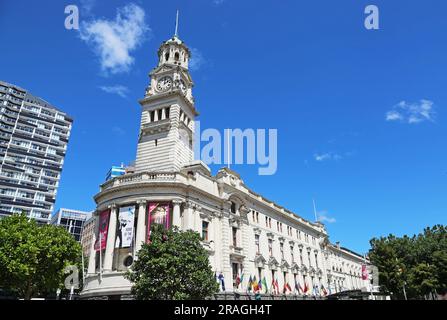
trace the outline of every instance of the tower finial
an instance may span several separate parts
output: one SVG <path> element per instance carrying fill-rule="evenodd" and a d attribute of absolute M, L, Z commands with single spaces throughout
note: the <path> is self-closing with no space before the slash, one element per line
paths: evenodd
<path fill-rule="evenodd" d="M 179 10 L 177 10 L 176 19 L 175 33 L 175 37 L 178 37 L 178 33 L 179 17 Z"/>

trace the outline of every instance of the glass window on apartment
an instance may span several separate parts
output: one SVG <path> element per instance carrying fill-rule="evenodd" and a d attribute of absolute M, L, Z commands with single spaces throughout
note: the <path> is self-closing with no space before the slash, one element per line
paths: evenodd
<path fill-rule="evenodd" d="M 204 241 L 208 241 L 209 239 L 209 222 L 205 221 L 202 221 L 202 240 Z"/>

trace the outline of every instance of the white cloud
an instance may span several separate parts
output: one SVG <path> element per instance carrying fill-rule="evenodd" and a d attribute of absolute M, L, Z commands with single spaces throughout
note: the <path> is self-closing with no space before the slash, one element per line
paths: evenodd
<path fill-rule="evenodd" d="M 93 8 L 96 4 L 96 0 L 81 0 L 81 7 L 83 11 L 84 14 L 89 15 L 93 12 L 92 11 Z"/>
<path fill-rule="evenodd" d="M 329 223 L 335 223 L 336 221 L 336 219 L 328 216 L 327 211 L 319 211 L 317 217 L 318 215 L 318 220 L 324 223 L 324 222 Z"/>
<path fill-rule="evenodd" d="M 330 152 L 326 152 L 328 153 L 318 153 L 314 154 L 314 159 L 319 162 L 321 162 L 331 160 L 335 160 L 337 161 L 343 159 L 343 156 L 339 154 Z"/>
<path fill-rule="evenodd" d="M 198 70 L 207 63 L 207 62 L 203 55 L 198 49 L 194 48 L 190 48 L 191 52 L 191 58 L 189 62 L 189 67 L 192 71 L 196 71 Z"/>
<path fill-rule="evenodd" d="M 130 54 L 143 43 L 145 33 L 150 32 L 150 28 L 145 24 L 145 13 L 142 8 L 134 4 L 129 4 L 124 7 L 117 10 L 117 15 L 114 20 L 98 19 L 85 22 L 81 25 L 80 34 L 81 39 L 91 46 L 100 59 L 101 67 L 102 71 L 113 74 L 121 72 L 127 72 L 134 63 L 134 59 Z"/>
<path fill-rule="evenodd" d="M 216 5 L 222 5 L 220 4 L 224 3 L 225 0 L 213 0 L 213 3 Z"/>
<path fill-rule="evenodd" d="M 414 103 L 407 103 L 406 101 L 402 101 L 396 105 L 391 110 L 386 113 L 386 121 L 397 121 L 404 122 L 410 124 L 414 124 L 426 121 L 433 121 L 435 116 L 434 105 L 432 101 L 423 99 L 418 102 Z"/>
<path fill-rule="evenodd" d="M 105 92 L 107 93 L 114 94 L 115 94 L 123 98 L 126 98 L 129 91 L 130 90 L 126 87 L 121 85 L 116 85 L 114 86 L 100 86 L 99 88 Z"/>
<path fill-rule="evenodd" d="M 120 127 L 116 126 L 115 125 L 112 129 L 112 132 L 119 136 L 125 135 L 126 131 L 125 133 L 125 130 Z"/>

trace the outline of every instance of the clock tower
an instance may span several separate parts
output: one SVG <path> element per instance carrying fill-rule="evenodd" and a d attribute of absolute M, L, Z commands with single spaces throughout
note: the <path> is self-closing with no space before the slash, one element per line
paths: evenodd
<path fill-rule="evenodd" d="M 146 90 L 145 96 L 140 102 L 142 110 L 139 139 L 135 166 L 136 172 L 148 171 L 153 172 L 172 172 L 177 171 L 194 160 L 194 152 L 193 143 L 195 123 L 195 118 L 198 114 L 194 105 L 194 99 L 192 94 L 193 82 L 188 69 L 192 51 L 178 38 L 177 29 L 175 35 L 161 45 L 158 51 L 159 64 L 150 74 L 150 84 Z"/>

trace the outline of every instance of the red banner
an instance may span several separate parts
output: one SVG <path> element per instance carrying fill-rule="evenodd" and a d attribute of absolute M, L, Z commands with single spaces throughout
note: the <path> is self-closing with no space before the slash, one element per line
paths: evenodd
<path fill-rule="evenodd" d="M 362 265 L 362 280 L 368 280 L 369 277 L 368 276 L 367 266 L 366 265 Z"/>
<path fill-rule="evenodd" d="M 152 224 L 159 224 L 163 225 L 166 229 L 170 229 L 170 203 L 150 203 L 147 207 L 148 212 L 147 213 L 148 217 L 147 222 L 148 220 L 147 227 L 147 235 L 146 239 L 149 240 L 150 232 Z"/>
<path fill-rule="evenodd" d="M 96 251 L 103 250 L 106 248 L 107 237 L 108 233 L 108 229 L 110 214 L 111 210 L 106 210 L 102 212 L 101 212 L 99 216 L 99 229 L 98 236 L 95 243 L 95 247 L 94 245 Z M 98 244 L 101 239 L 101 245 Z"/>

